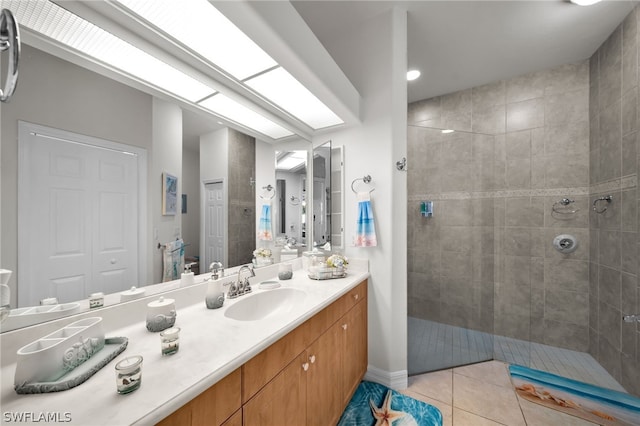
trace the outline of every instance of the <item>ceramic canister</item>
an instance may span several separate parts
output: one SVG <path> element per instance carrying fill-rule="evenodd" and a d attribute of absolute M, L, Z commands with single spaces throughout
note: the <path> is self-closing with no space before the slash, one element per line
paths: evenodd
<path fill-rule="evenodd" d="M 174 299 L 166 299 L 161 296 L 158 300 L 147 303 L 147 309 L 146 328 L 152 332 L 159 332 L 171 327 L 175 324 L 176 314 Z"/>

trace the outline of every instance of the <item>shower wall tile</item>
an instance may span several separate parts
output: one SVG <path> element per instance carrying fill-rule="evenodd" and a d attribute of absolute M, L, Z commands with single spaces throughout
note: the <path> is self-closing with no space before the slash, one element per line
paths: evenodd
<path fill-rule="evenodd" d="M 544 125 L 551 126 L 563 125 L 567 123 L 571 123 L 582 122 L 587 123 L 589 118 L 589 107 L 588 103 L 589 95 L 589 90 L 587 85 L 577 90 L 546 96 L 544 100 Z"/>
<path fill-rule="evenodd" d="M 621 270 L 621 253 L 620 238 L 621 236 L 619 231 L 615 231 L 601 230 L 599 236 L 599 255 L 598 260 L 600 264 L 617 270 Z"/>
<path fill-rule="evenodd" d="M 545 104 L 542 98 L 531 99 L 507 104 L 506 113 L 506 131 L 511 132 L 541 127 L 544 126 L 545 120 Z"/>
<path fill-rule="evenodd" d="M 475 132 L 489 134 L 499 134 L 505 132 L 505 105 L 496 105 L 492 106 L 482 106 L 474 109 L 472 121 L 472 131 Z"/>
<path fill-rule="evenodd" d="M 639 143 L 640 132 L 634 132 L 624 136 L 622 139 L 622 175 L 625 176 L 635 174 L 637 174 L 640 167 L 638 161 L 638 157 L 640 153 L 640 149 L 638 149 Z"/>
<path fill-rule="evenodd" d="M 612 348 L 619 352 L 621 348 L 621 311 L 607 304 L 601 302 L 599 306 L 599 324 L 600 342 L 606 341 L 610 344 Z"/>
<path fill-rule="evenodd" d="M 638 130 L 637 106 L 638 100 L 638 93 L 637 86 L 629 89 L 623 94 L 621 107 L 622 113 L 622 135 L 626 135 L 630 133 Z"/>
<path fill-rule="evenodd" d="M 636 188 L 632 190 L 622 191 L 620 194 L 620 204 L 621 226 L 621 230 L 624 231 L 637 232 L 638 225 L 637 221 L 637 206 L 638 192 Z"/>
<path fill-rule="evenodd" d="M 621 273 L 617 270 L 603 266 L 599 266 L 599 278 L 598 293 L 599 301 L 614 307 L 619 310 L 621 306 L 621 288 L 622 284 Z"/>
<path fill-rule="evenodd" d="M 543 72 L 547 75 L 545 91 L 545 96 L 561 93 L 569 92 L 588 87 L 589 83 L 589 65 L 588 61 L 581 61 L 581 62 L 562 65 Z"/>
<path fill-rule="evenodd" d="M 441 128 L 440 126 L 441 110 L 440 97 L 433 98 L 419 101 L 409 104 L 408 109 L 408 124 L 414 124 L 421 123 L 427 127 L 432 127 Z"/>
<path fill-rule="evenodd" d="M 588 293 L 556 290 L 545 291 L 544 302 L 544 318 L 548 320 L 565 323 L 580 325 L 584 327 L 588 324 L 589 306 Z"/>
<path fill-rule="evenodd" d="M 600 65 L 599 69 L 600 95 L 600 108 L 605 108 L 619 101 L 621 95 L 622 83 L 622 29 L 620 25 L 600 47 Z"/>
<path fill-rule="evenodd" d="M 462 91 L 447 95 L 441 96 L 442 119 L 441 124 L 443 128 L 464 131 L 471 131 L 472 119 L 472 90 L 468 90 Z"/>
<path fill-rule="evenodd" d="M 523 75 L 506 81 L 506 103 L 514 103 L 527 100 L 544 97 L 547 78 L 545 72 L 535 72 Z"/>
<path fill-rule="evenodd" d="M 496 82 L 487 84 L 482 86 L 476 87 L 472 89 L 472 104 L 474 111 L 480 107 L 505 105 L 506 89 L 506 81 L 498 81 Z"/>
<path fill-rule="evenodd" d="M 589 155 L 586 151 L 585 153 L 545 156 L 545 182 L 546 188 L 561 188 L 586 186 L 589 181 Z"/>
<path fill-rule="evenodd" d="M 637 241 L 637 232 L 620 232 L 621 246 L 621 271 L 632 274 L 638 274 L 638 257 L 639 255 L 637 249 L 638 244 Z"/>
<path fill-rule="evenodd" d="M 638 82 L 638 66 L 637 29 L 638 25 L 637 18 L 637 9 L 635 9 L 624 19 L 622 26 L 623 37 L 622 42 L 622 90 L 625 92 L 630 89 L 637 86 Z"/>
<path fill-rule="evenodd" d="M 580 293 L 589 294 L 589 264 L 587 261 L 566 259 L 545 259 L 544 266 L 544 280 L 547 289 L 554 291 L 560 290 L 582 292 Z"/>
<path fill-rule="evenodd" d="M 542 227 L 544 224 L 544 197 L 517 197 L 515 198 L 507 198 L 506 203 L 505 222 L 506 226 Z"/>
<path fill-rule="evenodd" d="M 587 351 L 589 344 L 589 333 L 588 326 L 584 324 L 580 325 L 561 322 L 545 319 L 544 324 L 545 329 L 544 332 L 544 344 L 561 347 L 578 351 Z"/>

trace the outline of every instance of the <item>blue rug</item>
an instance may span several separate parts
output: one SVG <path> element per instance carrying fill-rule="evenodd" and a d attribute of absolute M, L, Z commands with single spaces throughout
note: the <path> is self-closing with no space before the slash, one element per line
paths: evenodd
<path fill-rule="evenodd" d="M 442 426 L 442 415 L 437 408 L 421 401 L 416 400 L 377 383 L 365 381 L 361 382 L 339 421 L 338 426 L 371 426 L 375 425 L 394 426 Z"/>
<path fill-rule="evenodd" d="M 640 425 L 640 399 L 628 394 L 592 385 L 549 373 L 512 364 L 509 368 L 513 384 L 519 396 L 532 402 L 576 416 L 603 425 L 623 425 L 627 426 Z"/>

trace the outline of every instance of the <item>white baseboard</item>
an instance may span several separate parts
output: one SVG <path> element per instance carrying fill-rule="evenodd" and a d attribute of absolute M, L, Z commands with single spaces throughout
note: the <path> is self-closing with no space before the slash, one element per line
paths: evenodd
<path fill-rule="evenodd" d="M 408 370 L 403 370 L 392 372 L 385 371 L 369 365 L 366 373 L 364 377 L 365 380 L 379 383 L 393 389 L 400 390 L 406 389 L 408 386 Z"/>

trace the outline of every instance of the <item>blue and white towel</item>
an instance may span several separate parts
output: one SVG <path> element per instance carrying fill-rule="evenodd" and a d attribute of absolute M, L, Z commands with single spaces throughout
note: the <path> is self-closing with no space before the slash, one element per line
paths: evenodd
<path fill-rule="evenodd" d="M 358 202 L 358 212 L 356 234 L 354 244 L 357 247 L 368 247 L 377 246 L 377 240 L 375 230 L 374 220 L 370 197 L 370 192 L 360 192 L 357 194 Z"/>
<path fill-rule="evenodd" d="M 163 254 L 163 282 L 175 280 L 179 278 L 184 268 L 184 243 L 182 239 L 179 239 L 165 244 Z"/>
<path fill-rule="evenodd" d="M 272 236 L 272 230 L 271 207 L 271 202 L 268 200 L 264 200 L 263 203 L 260 217 L 259 222 L 257 237 L 260 240 L 271 241 L 273 237 Z"/>

